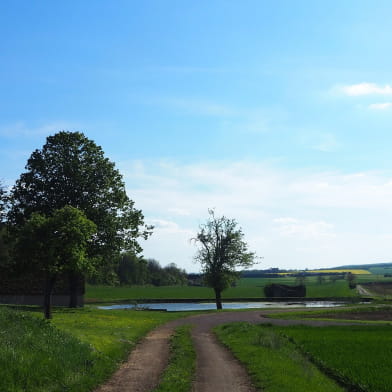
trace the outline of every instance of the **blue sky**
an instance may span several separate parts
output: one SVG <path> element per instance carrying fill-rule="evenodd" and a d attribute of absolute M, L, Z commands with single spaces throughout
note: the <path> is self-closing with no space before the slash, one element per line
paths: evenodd
<path fill-rule="evenodd" d="M 188 242 L 207 217 L 207 209 L 215 207 L 217 212 L 236 219 L 242 227 L 251 248 L 264 258 L 258 267 L 305 268 L 325 267 L 343 264 L 392 261 L 392 186 L 391 137 L 392 104 L 391 3 L 387 1 L 273 1 L 100 1 L 36 2 L 3 0 L 0 5 L 0 179 L 10 187 L 21 173 L 31 152 L 44 144 L 47 136 L 61 130 L 82 131 L 99 145 L 123 173 L 129 195 L 144 212 L 146 221 L 157 226 L 153 237 L 143 244 L 145 255 L 159 260 L 164 265 L 173 261 L 191 272 L 199 268 L 191 261 L 196 249 Z"/>

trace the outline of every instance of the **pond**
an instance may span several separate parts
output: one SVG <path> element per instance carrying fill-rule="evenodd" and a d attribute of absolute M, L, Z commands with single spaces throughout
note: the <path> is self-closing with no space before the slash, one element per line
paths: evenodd
<path fill-rule="evenodd" d="M 183 303 L 143 303 L 135 305 L 136 304 L 120 304 L 104 306 L 100 306 L 97 308 L 106 310 L 125 309 L 134 309 L 165 310 L 170 312 L 181 311 L 193 311 L 212 310 L 216 309 L 215 303 L 210 303 L 185 302 Z M 224 302 L 222 305 L 224 309 L 236 309 L 279 308 L 311 307 L 313 308 L 328 307 L 335 307 L 345 305 L 345 302 L 325 301 L 304 301 L 302 302 Z"/>

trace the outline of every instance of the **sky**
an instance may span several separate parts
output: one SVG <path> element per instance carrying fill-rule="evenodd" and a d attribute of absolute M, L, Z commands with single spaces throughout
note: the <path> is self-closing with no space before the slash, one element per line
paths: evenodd
<path fill-rule="evenodd" d="M 392 30 L 390 22 L 392 3 L 388 1 L 329 1 L 191 0 L 109 1 L 93 0 L 57 2 L 50 1 L 2 0 L 0 4 L 0 181 L 10 188 L 23 171 L 30 153 L 44 145 L 46 137 L 62 130 L 82 132 L 98 144 L 123 175 L 128 195 L 143 212 L 146 223 L 155 225 L 154 235 L 142 243 L 144 257 L 155 258 L 163 265 L 173 262 L 190 272 L 201 268 L 192 260 L 197 249 L 191 240 L 208 217 L 208 209 L 237 221 L 251 250 L 259 256 L 257 268 L 325 268 L 339 265 L 390 262 L 392 258 L 392 74 Z"/>

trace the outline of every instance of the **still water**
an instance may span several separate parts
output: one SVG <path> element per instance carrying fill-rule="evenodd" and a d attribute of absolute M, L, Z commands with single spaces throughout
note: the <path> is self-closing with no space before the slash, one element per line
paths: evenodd
<path fill-rule="evenodd" d="M 283 308 L 306 307 L 318 308 L 319 307 L 335 307 L 344 305 L 345 303 L 341 302 L 325 301 L 304 301 L 302 302 L 226 302 L 222 304 L 223 309 L 245 309 L 268 308 Z M 197 303 L 189 302 L 187 303 L 145 303 L 134 305 L 136 304 L 119 304 L 107 306 L 100 306 L 99 309 L 111 310 L 118 309 L 123 309 L 144 308 L 152 310 L 165 310 L 170 312 L 181 311 L 191 311 L 212 310 L 216 309 L 215 303 Z"/>

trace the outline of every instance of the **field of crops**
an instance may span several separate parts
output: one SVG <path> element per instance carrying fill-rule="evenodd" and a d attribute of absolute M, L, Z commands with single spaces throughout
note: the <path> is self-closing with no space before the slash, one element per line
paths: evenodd
<path fill-rule="evenodd" d="M 330 371 L 333 376 L 359 391 L 374 392 L 390 392 L 392 383 L 391 361 L 392 347 L 392 326 L 357 326 L 345 327 L 341 326 L 316 328 L 312 327 L 297 326 L 280 328 L 281 332 L 293 339 L 296 345 L 304 352 L 308 353 L 316 363 Z"/>
<path fill-rule="evenodd" d="M 341 273 L 351 273 L 357 275 L 364 275 L 371 274 L 371 272 L 367 270 L 363 269 L 325 269 L 321 270 L 308 270 L 305 272 L 311 273 L 315 273 L 330 274 L 332 273 L 336 274 Z"/>
<path fill-rule="evenodd" d="M 280 392 L 284 391 L 297 392 L 311 391 L 316 392 L 336 392 L 344 390 L 322 372 L 296 349 L 295 345 L 291 343 L 272 328 L 267 326 L 257 326 L 246 323 L 234 323 L 217 327 L 215 331 L 220 341 L 227 346 L 242 363 L 246 366 L 254 384 L 258 389 L 267 392 Z"/>
<path fill-rule="evenodd" d="M 363 392 L 390 392 L 392 383 L 391 363 L 392 331 L 392 326 L 344 326 L 322 327 L 293 326 L 287 327 L 256 326 L 243 323 L 239 323 L 218 327 L 217 332 L 219 337 L 249 369 L 259 387 L 268 392 L 287 390 L 294 392 L 307 390 L 316 392 L 342 390 L 334 383 L 330 384 L 319 378 L 319 374 L 309 363 L 313 363 L 333 380 L 337 380 L 347 390 Z"/>

